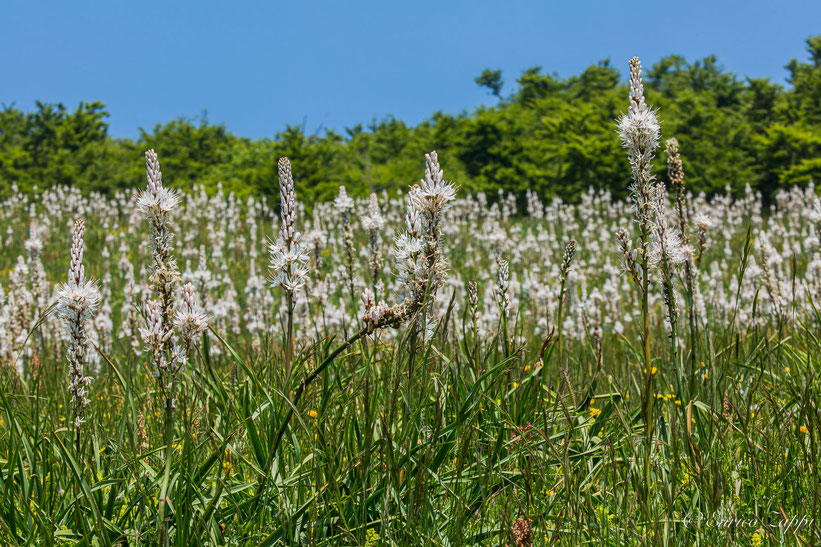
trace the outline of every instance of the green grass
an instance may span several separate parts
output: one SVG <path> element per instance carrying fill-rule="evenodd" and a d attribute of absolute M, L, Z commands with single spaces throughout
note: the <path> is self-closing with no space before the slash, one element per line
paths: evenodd
<path fill-rule="evenodd" d="M 353 329 L 325 329 L 316 315 L 296 317 L 302 328 L 291 375 L 284 375 L 280 307 L 270 310 L 271 327 L 255 342 L 243 328 L 238 335 L 217 321 L 180 376 L 172 446 L 163 444 L 163 409 L 146 352 L 137 354 L 126 340 L 113 337 L 94 376 L 80 454 L 73 449 L 63 345 L 45 325 L 33 330 L 16 364 L 3 362 L 0 398 L 0 537 L 4 544 L 81 545 L 149 544 L 196 545 L 516 545 L 512 530 L 518 518 L 530 522 L 535 545 L 751 545 L 757 531 L 764 544 L 818 544 L 818 526 L 779 531 L 781 518 L 821 518 L 821 488 L 818 483 L 821 349 L 818 313 L 811 303 L 796 310 L 793 322 L 774 317 L 742 328 L 713 312 L 692 336 L 681 328 L 682 351 L 672 358 L 661 301 L 650 311 L 653 372 L 645 375 L 639 331 L 629 324 L 623 333 L 605 331 L 600 344 L 591 336 L 565 337 L 559 352 L 557 332 L 537 329 L 535 320 L 546 312 L 528 300 L 507 325 L 475 335 L 463 289 L 444 288 L 439 298 L 449 305 L 430 343 L 423 342 L 412 321 L 399 329 L 356 339 Z M 114 324 L 119 326 L 123 284 L 116 249 L 122 232 L 137 270 L 146 256 L 141 229 L 128 231 L 126 217 L 109 212 L 110 226 L 88 213 L 87 272 L 99 279 L 110 272 Z M 468 222 L 444 243 L 454 272 L 475 276 L 496 270 L 490 256 L 475 260 L 462 251 L 479 228 Z M 56 215 L 43 255 L 50 281 L 62 281 L 68 261 L 65 227 L 73 212 Z M 0 250 L 3 263 L 12 268 L 26 231 L 25 207 L 17 206 L 14 241 Z M 225 251 L 227 267 L 241 295 L 248 269 L 246 251 L 236 248 Z M 196 239 L 179 247 L 207 243 L 208 222 L 197 216 L 179 219 L 178 243 L 187 231 L 197 230 Z M 741 278 L 749 254 L 730 257 L 720 281 Z M 748 217 L 733 228 L 733 248 L 752 245 Z M 647 380 L 652 408 L 652 440 L 648 440 L 641 402 Z M 580 238 L 579 267 L 594 271 L 597 257 Z M 716 512 L 745 521 L 732 527 L 696 520 Z M 543 220 L 511 220 L 508 232 L 535 230 Z M 242 218 L 233 240 L 253 223 L 270 232 L 267 221 Z M 562 247 L 542 249 L 541 261 L 560 262 Z M 343 258 L 335 246 L 322 270 L 330 273 Z M 684 401 L 675 396 L 677 365 L 687 387 Z M 705 264 L 720 260 L 722 248 L 716 242 Z M 580 285 L 568 283 L 569 300 L 580 298 Z M 103 246 L 114 254 L 107 264 L 98 257 Z M 606 234 L 609 255 L 617 256 L 616 242 Z M 637 304 L 626 294 L 620 309 Z M 686 324 L 686 303 L 681 303 L 681 325 Z M 804 271 L 804 263 L 793 266 L 794 276 Z M 334 301 L 346 301 L 342 288 Z"/>

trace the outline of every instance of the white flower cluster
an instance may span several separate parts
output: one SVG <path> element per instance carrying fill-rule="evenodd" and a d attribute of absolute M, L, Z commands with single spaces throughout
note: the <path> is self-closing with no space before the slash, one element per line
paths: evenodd
<path fill-rule="evenodd" d="M 629 112 L 618 119 L 618 132 L 623 146 L 627 151 L 632 173 L 633 182 L 630 188 L 634 206 L 634 213 L 642 226 L 643 231 L 650 232 L 647 228 L 653 221 L 654 213 L 653 207 L 657 201 L 657 190 L 651 170 L 654 155 L 659 143 L 660 129 L 656 111 L 647 106 L 644 96 L 641 65 L 637 56 L 629 60 L 630 72 Z"/>
<path fill-rule="evenodd" d="M 84 372 L 89 342 L 86 329 L 87 322 L 91 320 L 100 302 L 100 293 L 94 282 L 86 280 L 83 263 L 84 243 L 83 239 L 85 227 L 83 219 L 77 219 L 74 225 L 72 240 L 70 266 L 68 273 L 68 280 L 59 288 L 57 313 L 62 320 L 69 335 L 67 355 L 69 365 L 68 378 L 68 388 L 71 395 L 75 429 L 79 428 L 83 421 L 83 413 L 88 402 L 86 391 L 91 379 Z"/>
<path fill-rule="evenodd" d="M 163 186 L 162 181 L 162 175 L 157 155 L 154 150 L 150 149 L 145 153 L 146 161 L 147 189 L 139 194 L 137 201 L 137 209 L 150 219 L 164 222 L 170 212 L 176 208 L 181 198 L 175 191 Z"/>
<path fill-rule="evenodd" d="M 441 252 L 442 235 L 441 222 L 443 213 L 455 198 L 456 188 L 452 183 L 444 180 L 436 152 L 432 151 L 426 158 L 425 178 L 411 188 L 408 196 L 405 220 L 405 231 L 396 237 L 394 253 L 397 263 L 397 272 L 401 289 L 400 296 L 407 300 L 421 302 L 427 298 L 426 307 L 419 321 L 424 324 L 426 334 L 430 334 L 434 325 L 433 320 L 430 316 L 431 303 L 435 302 L 438 289 L 445 285 L 447 274 L 447 262 Z"/>
<path fill-rule="evenodd" d="M 153 234 L 151 245 L 152 249 L 151 282 L 153 288 L 160 300 L 162 318 L 168 322 L 173 314 L 174 293 L 175 285 L 179 278 L 176 260 L 173 254 L 173 234 L 169 225 L 169 214 L 180 204 L 179 194 L 163 186 L 161 170 L 156 152 L 151 149 L 145 152 L 147 185 L 146 189 L 140 193 L 137 199 L 137 208 L 151 223 Z"/>
<path fill-rule="evenodd" d="M 175 319 L 175 326 L 180 333 L 184 345 L 190 346 L 197 335 L 203 332 L 208 327 L 208 317 L 200 305 L 196 292 L 192 284 L 188 283 L 182 287 L 181 301 L 177 308 Z"/>
<path fill-rule="evenodd" d="M 366 213 L 361 216 L 362 227 L 370 234 L 374 232 L 377 232 L 383 228 L 386 222 L 385 218 L 382 214 L 379 208 L 377 195 L 375 193 L 371 193 L 369 199 L 368 207 Z M 345 197 L 350 200 L 346 195 Z"/>
<path fill-rule="evenodd" d="M 180 346 L 172 328 L 166 324 L 163 318 L 161 305 L 158 301 L 149 299 L 145 301 L 143 308 L 145 319 L 145 326 L 139 329 L 141 337 L 148 347 L 152 357 L 152 364 L 154 368 L 154 375 L 160 382 L 161 386 L 166 392 L 166 405 L 173 405 L 173 398 L 172 394 L 175 381 L 176 372 L 184 366 L 187 358 L 185 350 Z"/>
<path fill-rule="evenodd" d="M 338 195 L 333 202 L 335 208 L 343 218 L 343 220 L 347 218 L 354 206 L 354 200 L 348 196 L 345 186 L 340 186 Z"/>
<path fill-rule="evenodd" d="M 293 180 L 289 160 L 281 157 L 278 164 L 281 202 L 281 233 L 277 240 L 269 244 L 270 269 L 272 286 L 282 286 L 290 295 L 303 288 L 308 279 L 309 267 L 308 268 L 309 252 L 301 243 L 301 234 L 295 230 L 294 223 L 296 205 Z"/>

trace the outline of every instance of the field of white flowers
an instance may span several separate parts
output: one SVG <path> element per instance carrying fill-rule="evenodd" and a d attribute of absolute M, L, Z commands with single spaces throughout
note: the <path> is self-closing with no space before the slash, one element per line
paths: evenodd
<path fill-rule="evenodd" d="M 420 181 L 401 195 L 376 194 L 355 200 L 342 187 L 336 200 L 306 208 L 299 201 L 299 176 L 284 157 L 279 163 L 281 200 L 175 192 L 154 151 L 146 152 L 147 185 L 108 197 L 57 187 L 33 197 L 16 193 L 0 206 L 0 284 L 0 536 L 5 544 L 85 545 L 140 544 L 436 545 L 647 544 L 818 544 L 821 492 L 818 480 L 821 260 L 821 205 L 813 184 L 779 194 L 768 208 L 749 190 L 741 197 L 691 195 L 674 138 L 662 145 L 656 113 L 644 103 L 638 59 L 631 61 L 631 102 L 618 127 L 634 179 L 629 203 L 590 190 L 576 206 L 530 194 L 523 209 L 512 195 L 463 195 L 433 153 L 419 160 Z M 667 162 L 666 177 L 652 177 L 651 162 Z"/>

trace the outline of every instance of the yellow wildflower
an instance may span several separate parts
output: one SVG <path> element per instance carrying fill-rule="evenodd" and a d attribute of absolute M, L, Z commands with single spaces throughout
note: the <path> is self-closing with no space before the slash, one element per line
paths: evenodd
<path fill-rule="evenodd" d="M 763 544 L 761 536 L 761 534 L 757 531 L 752 535 L 751 540 L 751 545 L 755 546 L 757 547 L 762 545 Z"/>

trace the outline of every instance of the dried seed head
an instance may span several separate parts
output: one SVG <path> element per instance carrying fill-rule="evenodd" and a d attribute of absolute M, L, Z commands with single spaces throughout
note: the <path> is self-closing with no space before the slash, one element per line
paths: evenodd
<path fill-rule="evenodd" d="M 371 334 L 383 321 L 390 309 L 384 301 L 375 302 L 375 297 L 372 289 L 366 288 L 361 297 L 363 305 L 363 309 L 362 322 L 367 332 Z"/>
<path fill-rule="evenodd" d="M 677 139 L 671 138 L 666 141 L 667 158 L 668 166 L 668 174 L 671 185 L 675 188 L 683 187 L 683 183 L 684 177 L 683 168 L 678 146 L 679 146 Z"/>
<path fill-rule="evenodd" d="M 514 538 L 516 547 L 531 547 L 533 544 L 533 540 L 532 525 L 530 520 L 519 517 L 513 522 L 512 531 Z"/>

